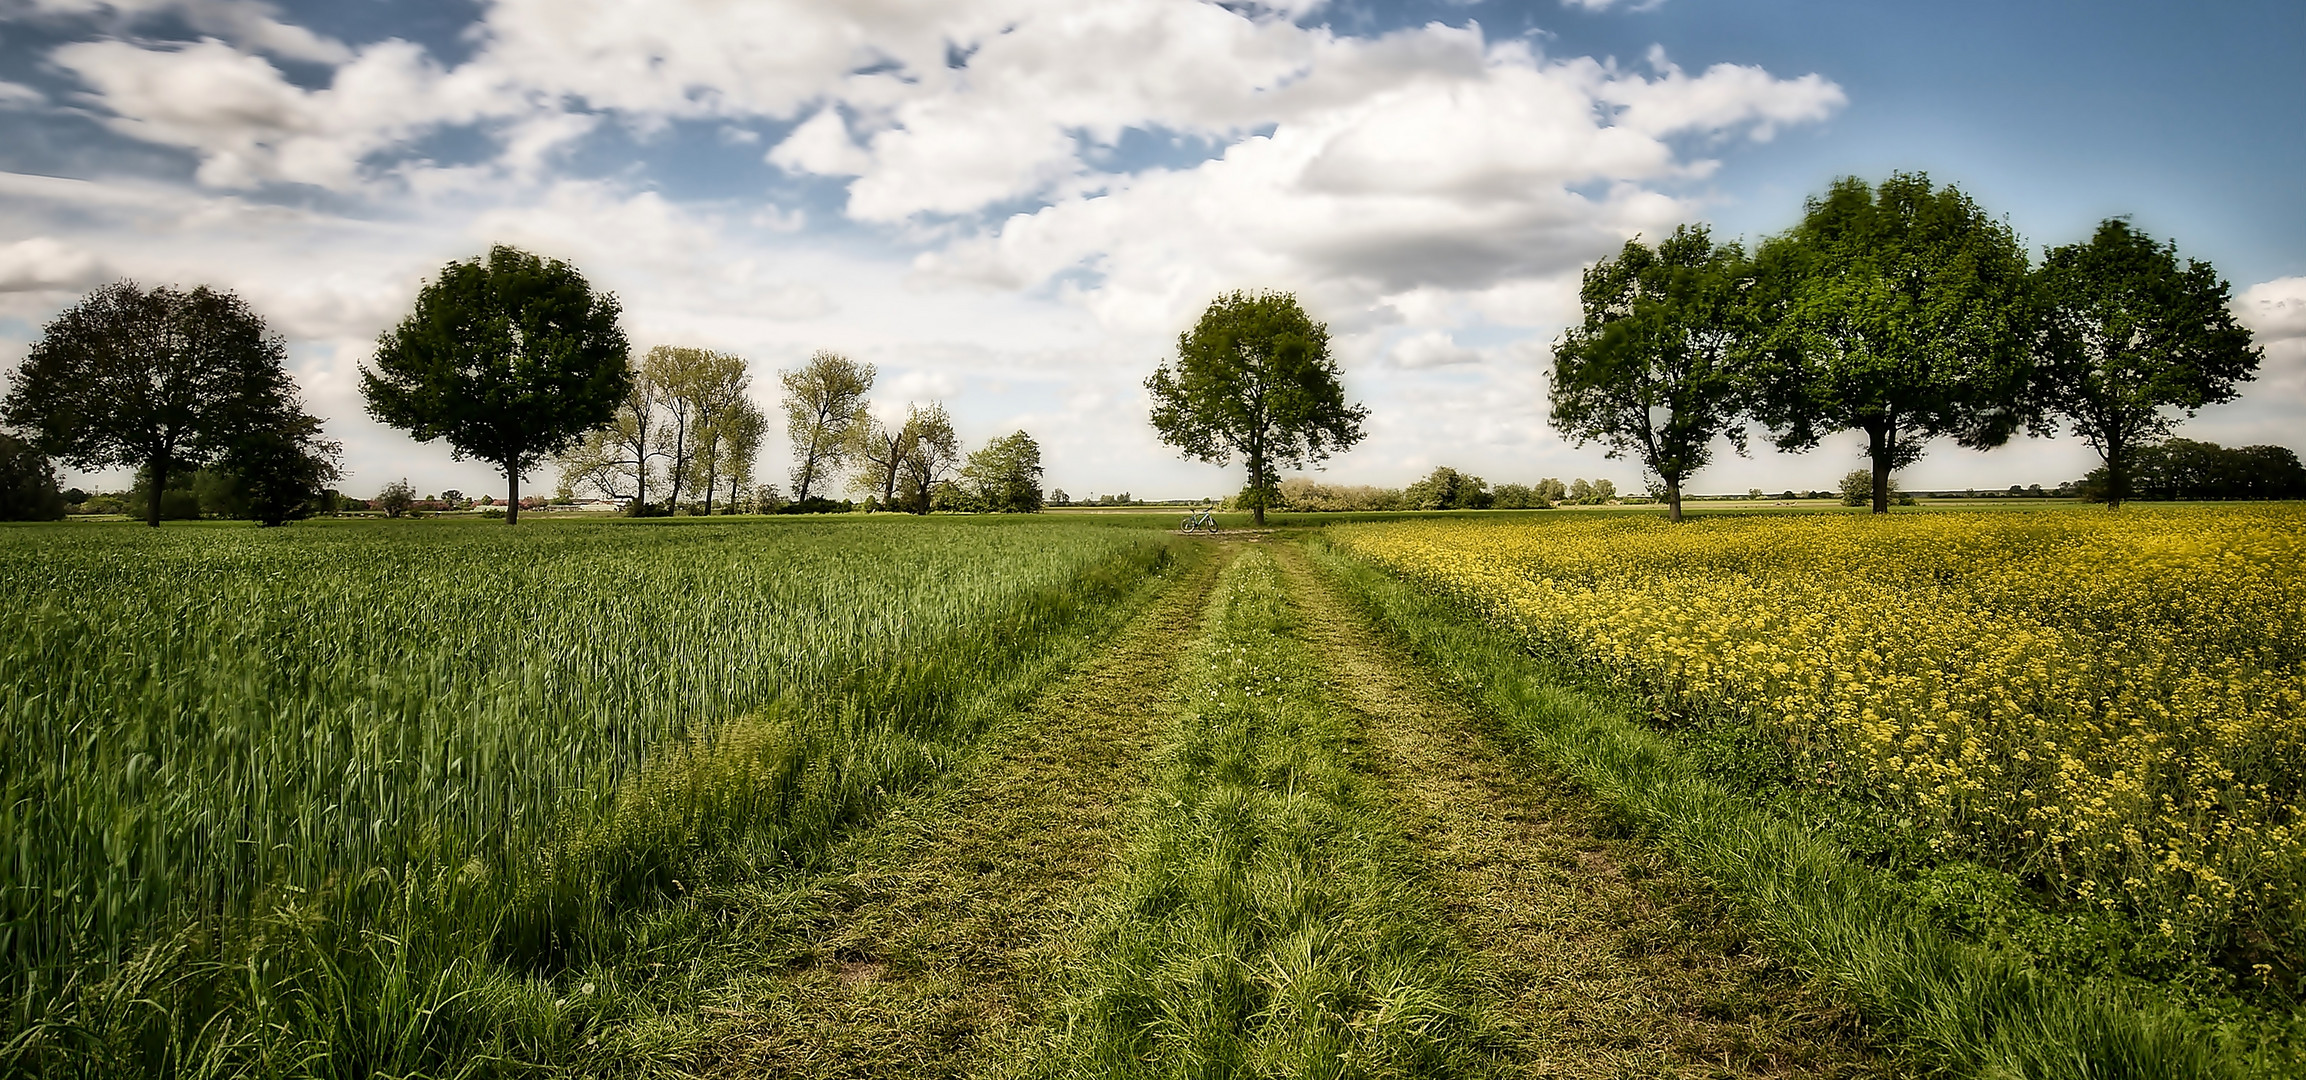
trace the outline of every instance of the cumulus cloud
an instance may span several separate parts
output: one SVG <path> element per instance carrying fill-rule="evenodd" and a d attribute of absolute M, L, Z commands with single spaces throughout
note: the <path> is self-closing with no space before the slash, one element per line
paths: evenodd
<path fill-rule="evenodd" d="M 107 17 L 125 30 L 158 14 L 178 15 L 195 30 L 264 53 L 290 59 L 333 64 L 348 61 L 353 53 L 342 43 L 280 19 L 278 7 L 258 0 L 26 0 L 26 6 L 37 15 L 76 17 Z"/>
<path fill-rule="evenodd" d="M 1458 345 L 1450 333 L 1442 330 L 1428 330 L 1403 337 L 1393 343 L 1388 354 L 1391 362 L 1397 367 L 1409 370 L 1479 363 L 1483 357 L 1475 350 Z"/>
<path fill-rule="evenodd" d="M 2235 305 L 2237 317 L 2263 342 L 2306 339 L 2306 277 L 2285 277 L 2253 285 L 2244 291 Z"/>
<path fill-rule="evenodd" d="M 49 237 L 36 237 L 0 246 L 0 293 L 63 291 L 81 291 L 115 275 L 108 264 L 97 255 Z"/>
<path fill-rule="evenodd" d="M 1320 38 L 1312 65 L 1266 102 L 1272 131 L 1242 139 L 1196 167 L 1105 178 L 1102 188 L 1068 197 L 919 258 L 922 276 L 1014 289 L 1075 274 L 1088 283 L 1065 286 L 1114 326 L 1140 329 L 1173 324 L 1218 290 L 1247 284 L 1298 290 L 1345 320 L 1401 318 L 1404 304 L 1434 289 L 1467 294 L 1514 288 L 1526 296 L 1563 294 L 1539 283 L 1568 274 L 1636 231 L 1663 229 L 1692 209 L 1658 185 L 1704 171 L 1705 163 L 1678 154 L 1668 135 L 1753 128 L 1825 115 L 1842 100 L 1839 89 L 1814 77 L 1783 81 L 1751 69 L 1717 69 L 1694 79 L 1669 66 L 1651 78 L 1585 60 L 1548 61 L 1517 41 L 1490 45 L 1476 28 L 1430 26 L 1373 39 Z"/>
<path fill-rule="evenodd" d="M 55 49 L 52 58 L 91 87 L 90 100 L 109 114 L 107 121 L 116 131 L 150 142 L 187 148 L 200 155 L 199 180 L 214 187 L 245 188 L 272 180 L 341 188 L 359 186 L 367 157 L 435 126 L 519 112 L 523 107 L 478 71 L 443 72 L 417 45 L 396 39 L 369 46 L 335 72 L 329 89 L 308 91 L 292 83 L 268 60 L 213 39 L 179 46 L 150 48 L 114 40 L 73 43 Z"/>

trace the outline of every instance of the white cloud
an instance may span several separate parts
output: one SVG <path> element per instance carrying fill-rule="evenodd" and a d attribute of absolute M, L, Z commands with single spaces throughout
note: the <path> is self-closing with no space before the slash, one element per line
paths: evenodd
<path fill-rule="evenodd" d="M 853 176 L 862 173 L 871 164 L 868 155 L 852 139 L 845 122 L 835 109 L 825 108 L 794 128 L 782 142 L 768 152 L 765 160 L 789 171 L 831 176 Z"/>
<path fill-rule="evenodd" d="M 442 123 L 467 122 L 526 111 L 519 101 L 470 68 L 446 74 L 416 45 L 395 39 L 367 47 L 335 72 L 330 88 L 310 92 L 289 82 L 271 62 L 212 39 L 173 48 L 148 48 L 111 40 L 68 44 L 53 51 L 53 60 L 91 86 L 93 101 L 111 114 L 107 121 L 116 131 L 150 142 L 187 148 L 200 155 L 199 180 L 214 187 L 245 188 L 269 181 L 288 181 L 341 189 L 359 186 L 367 157 Z"/>
<path fill-rule="evenodd" d="M 114 275 L 107 263 L 95 254 L 49 237 L 36 237 L 0 246 L 0 293 L 78 291 L 99 283 Z"/>
<path fill-rule="evenodd" d="M 0 110 L 13 110 L 37 107 L 46 103 L 46 96 L 35 88 L 23 84 L 0 79 Z"/>
<path fill-rule="evenodd" d="M 1388 350 L 1389 359 L 1397 367 L 1410 370 L 1479 363 L 1482 359 L 1480 352 L 1458 345 L 1450 333 L 1442 330 L 1428 330 L 1400 338 Z"/>
<path fill-rule="evenodd" d="M 1560 280 L 1636 231 L 1663 229 L 1693 209 L 1656 186 L 1703 170 L 1704 163 L 1681 157 L 1665 136 L 1695 131 L 1718 133 L 1825 115 L 1840 101 L 1840 90 L 1814 77 L 1779 81 L 1752 69 L 1719 69 L 1695 80 L 1668 66 L 1653 79 L 1586 61 L 1547 62 L 1516 41 L 1488 46 L 1477 29 L 1432 26 L 1371 39 L 1319 39 L 1313 65 L 1267 101 L 1273 132 L 1236 141 L 1219 157 L 1190 168 L 1103 179 L 1105 187 L 1067 197 L 919 259 L 923 277 L 1015 289 L 1086 272 L 1089 282 L 1065 286 L 1115 328 L 1142 331 L 1178 324 L 1211 295 L 1236 286 L 1298 290 L 1324 317 L 1351 325 L 1402 316 L 1404 303 L 1434 303 L 1433 294 L 1561 298 Z M 1565 312 L 1524 306 L 1520 320 L 1558 320 Z"/>
<path fill-rule="evenodd" d="M 291 59 L 334 64 L 351 60 L 352 52 L 342 43 L 280 20 L 278 7 L 255 0 L 27 0 L 27 7 L 39 14 L 54 16 L 107 16 L 126 26 L 157 15 L 173 13 L 183 18 L 194 30 L 265 53 Z"/>
<path fill-rule="evenodd" d="M 2262 343 L 2306 338 L 2306 277 L 2286 277 L 2256 284 L 2243 291 L 2234 306 L 2238 318 L 2249 327 Z"/>

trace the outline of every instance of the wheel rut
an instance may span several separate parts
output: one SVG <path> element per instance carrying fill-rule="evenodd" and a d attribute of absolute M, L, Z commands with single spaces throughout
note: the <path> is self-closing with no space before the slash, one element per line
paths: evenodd
<path fill-rule="evenodd" d="M 750 988 L 704 1073 L 717 1076 L 922 1077 L 982 1075 L 1016 1056 L 1016 1040 L 1048 1009 L 1046 1000 L 1082 943 L 1077 924 L 1083 900 L 1111 873 L 1126 829 L 1125 815 L 1146 782 L 1148 762 L 1171 716 L 1168 697 L 1183 648 L 1195 638 L 1217 572 L 1238 548 L 1195 545 L 1172 583 L 1088 661 L 1013 718 L 934 790 L 901 801 L 873 828 L 847 844 L 836 860 L 850 869 L 836 878 L 809 952 L 791 971 Z"/>
<path fill-rule="evenodd" d="M 1305 616 L 1305 634 L 1326 668 L 1336 701 L 1363 716 L 1371 768 L 1389 789 L 1395 820 L 1490 993 L 1493 1023 L 1508 1034 L 1527 1073 L 1545 1076 L 1876 1076 L 1891 1071 L 1846 1012 L 1827 1004 L 1769 959 L 1716 898 L 1647 847 L 1615 834 L 1605 817 L 1571 785 L 1501 747 L 1483 723 L 1374 628 L 1364 613 L 1332 587 L 1297 543 L 1271 544 Z"/>

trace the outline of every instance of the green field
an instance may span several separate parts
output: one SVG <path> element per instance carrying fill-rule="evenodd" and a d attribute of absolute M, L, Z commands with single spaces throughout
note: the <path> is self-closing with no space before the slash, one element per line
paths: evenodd
<path fill-rule="evenodd" d="M 2251 707 L 2288 725 L 2300 674 L 2287 625 L 2295 510 L 1902 514 L 1888 520 L 1700 508 L 1700 522 L 1652 536 L 1640 510 L 1273 516 L 1274 529 L 1181 538 L 1174 512 L 613 521 L 313 521 L 285 529 L 73 523 L 0 529 L 0 952 L 0 1075 L 49 1076 L 2039 1076 L 2284 1076 L 2303 1061 L 2289 907 L 2238 901 L 2180 937 L 2141 924 L 2160 884 L 2111 907 L 2073 904 L 2074 883 L 2126 866 L 1973 830 L 1981 801 L 1948 818 L 1870 787 L 1822 788 L 1797 771 L 1817 732 L 1758 724 L 1686 682 L 1702 635 L 1669 628 L 1628 654 L 1610 595 L 1645 598 L 1693 572 L 1736 585 L 1740 530 L 1796 529 L 1826 555 L 1854 543 L 1904 553 L 1863 565 L 1959 638 L 1963 616 L 1916 581 L 2022 610 L 2055 577 L 2072 618 L 2134 637 L 2166 624 L 2200 640 L 2162 647 L 2185 678 L 2259 687 Z M 2211 639 L 2158 567 L 2220 583 L 2219 627 L 2268 602 L 2281 627 Z M 2297 804 L 2296 775 L 2252 778 L 2251 843 L 2286 844 Z M 1441 565 L 1532 583 L 1517 623 Z M 1591 556 L 1569 615 L 1530 560 Z M 1968 585 L 1926 560 L 1952 540 L 2000 559 Z M 2247 770 L 2306 750 L 2285 726 L 2220 767 Z M 2135 604 L 2076 572 L 2103 563 L 2142 574 Z M 1856 637 L 1887 670 L 1928 641 Z M 2122 768 L 2144 735 L 2078 753 Z M 1728 529 L 1710 564 L 1672 545 Z M 2082 877 L 2039 874 L 2052 855 Z M 2083 720 L 2030 706 L 2047 726 Z"/>

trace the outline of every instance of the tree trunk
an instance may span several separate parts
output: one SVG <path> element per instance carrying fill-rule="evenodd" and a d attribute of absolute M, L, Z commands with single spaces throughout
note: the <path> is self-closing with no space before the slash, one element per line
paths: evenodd
<path fill-rule="evenodd" d="M 507 526 L 516 525 L 520 506 L 520 475 L 517 468 L 508 466 L 506 472 L 508 483 Z"/>
<path fill-rule="evenodd" d="M 1683 521 L 1682 494 L 1678 481 L 1667 477 L 1666 482 L 1669 507 L 1669 520 L 1677 523 Z"/>
<path fill-rule="evenodd" d="M 151 465 L 151 486 L 147 511 L 147 523 L 149 527 L 159 528 L 161 517 L 161 506 L 168 476 L 167 456 L 163 454 L 154 456 Z"/>
<path fill-rule="evenodd" d="M 1249 492 L 1251 496 L 1254 526 L 1260 528 L 1265 526 L 1265 504 L 1267 497 L 1267 488 L 1265 484 L 1265 463 L 1260 442 L 1253 439 L 1248 456 L 1249 478 Z"/>
<path fill-rule="evenodd" d="M 1889 485 L 1894 449 L 1894 424 L 1885 421 L 1866 428 L 1869 438 L 1869 455 L 1873 470 L 1871 504 L 1873 514 L 1887 514 L 1889 507 Z"/>
<path fill-rule="evenodd" d="M 2123 439 L 2116 435 L 2106 439 L 2106 451 L 2103 456 L 2108 472 L 2108 487 L 2107 498 L 2109 511 L 2117 510 L 2128 493 L 2130 457 Z"/>

